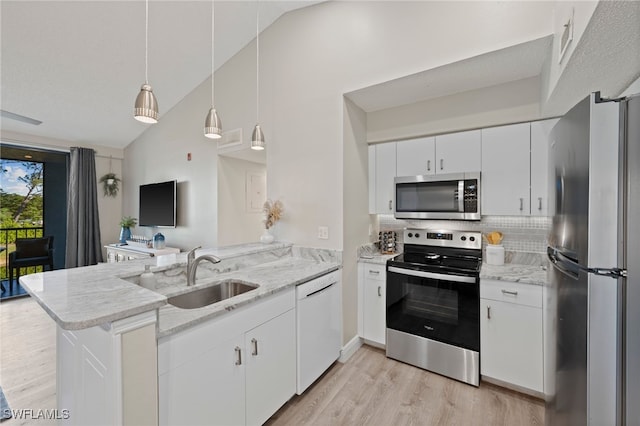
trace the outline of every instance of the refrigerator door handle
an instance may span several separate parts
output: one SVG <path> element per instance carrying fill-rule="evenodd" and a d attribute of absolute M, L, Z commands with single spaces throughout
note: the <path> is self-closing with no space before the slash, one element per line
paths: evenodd
<path fill-rule="evenodd" d="M 627 270 L 622 268 L 610 268 L 588 267 L 580 264 L 570 257 L 563 254 L 561 250 L 553 247 L 548 247 L 547 251 L 548 257 L 554 267 L 558 269 L 562 272 L 575 278 L 577 278 L 579 272 L 581 271 L 597 275 L 610 277 L 615 279 L 627 277 Z"/>

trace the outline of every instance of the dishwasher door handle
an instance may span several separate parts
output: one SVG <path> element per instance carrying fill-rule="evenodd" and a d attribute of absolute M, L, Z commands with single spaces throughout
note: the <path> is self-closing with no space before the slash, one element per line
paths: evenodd
<path fill-rule="evenodd" d="M 338 282 L 333 282 L 320 289 L 312 292 L 306 295 L 305 298 L 307 298 L 322 292 L 333 286 L 333 285 L 337 283 Z"/>

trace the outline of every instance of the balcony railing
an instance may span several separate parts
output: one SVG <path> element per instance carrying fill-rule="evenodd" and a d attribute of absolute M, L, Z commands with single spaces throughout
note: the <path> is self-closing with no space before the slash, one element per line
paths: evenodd
<path fill-rule="evenodd" d="M 8 263 L 9 253 L 15 251 L 15 240 L 21 238 L 36 238 L 43 237 L 44 233 L 44 227 L 25 227 L 21 228 L 15 227 L 13 228 L 0 228 L 0 250 L 2 250 L 0 254 L 0 279 L 5 281 L 8 277 Z M 31 273 L 40 272 L 44 269 L 41 265 L 36 267 L 21 268 L 21 275 L 25 275 Z"/>

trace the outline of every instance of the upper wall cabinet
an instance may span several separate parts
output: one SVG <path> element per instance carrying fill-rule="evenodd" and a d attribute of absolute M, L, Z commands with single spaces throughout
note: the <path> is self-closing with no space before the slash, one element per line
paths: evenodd
<path fill-rule="evenodd" d="M 530 215 L 530 122 L 512 125 L 482 129 L 482 194 L 482 215 Z"/>
<path fill-rule="evenodd" d="M 445 173 L 453 173 L 476 172 L 481 170 L 481 130 L 470 131 L 437 136 L 435 138 L 436 174 Z"/>
<path fill-rule="evenodd" d="M 550 214 L 548 207 L 549 179 L 548 160 L 549 135 L 552 129 L 560 119 L 551 119 L 531 123 L 531 214 L 538 216 L 546 216 Z"/>
<path fill-rule="evenodd" d="M 435 158 L 435 137 L 427 137 L 396 142 L 396 172 L 397 176 L 432 175 L 436 173 Z"/>
<path fill-rule="evenodd" d="M 394 179 L 396 175 L 396 142 L 373 145 L 369 145 L 369 214 L 393 214 L 394 186 Z"/>

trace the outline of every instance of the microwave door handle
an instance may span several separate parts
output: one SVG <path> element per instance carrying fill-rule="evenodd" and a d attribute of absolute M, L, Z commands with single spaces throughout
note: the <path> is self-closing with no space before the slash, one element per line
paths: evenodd
<path fill-rule="evenodd" d="M 464 213 L 464 180 L 459 180 L 458 183 L 458 212 L 463 213 Z"/>

